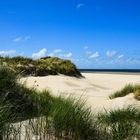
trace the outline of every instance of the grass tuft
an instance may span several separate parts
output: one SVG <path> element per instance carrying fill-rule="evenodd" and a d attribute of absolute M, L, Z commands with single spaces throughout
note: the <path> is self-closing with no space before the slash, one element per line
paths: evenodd
<path fill-rule="evenodd" d="M 98 117 L 98 123 L 100 124 L 100 128 L 106 135 L 104 136 L 108 137 L 104 139 L 108 139 L 113 140 L 136 139 L 134 138 L 139 139 L 140 137 L 140 119 L 139 121 L 140 115 L 140 110 L 136 109 L 132 107 L 128 107 L 128 108 L 120 110 L 120 109 L 113 111 L 107 112 L 104 114 L 99 114 Z"/>
<path fill-rule="evenodd" d="M 129 84 L 127 85 L 121 90 L 114 93 L 109 96 L 110 99 L 113 99 L 119 97 L 123 97 L 131 93 L 134 93 L 138 90 L 140 90 L 140 85 L 135 85 Z"/>

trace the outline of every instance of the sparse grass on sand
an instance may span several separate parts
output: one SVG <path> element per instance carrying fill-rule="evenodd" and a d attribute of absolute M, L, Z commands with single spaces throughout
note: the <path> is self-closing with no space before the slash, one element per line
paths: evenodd
<path fill-rule="evenodd" d="M 127 85 L 121 90 L 114 93 L 109 96 L 110 99 L 113 99 L 119 97 L 123 97 L 131 93 L 134 93 L 135 97 L 138 97 L 140 95 L 138 94 L 140 89 L 140 85 L 137 85 L 129 84 Z"/>

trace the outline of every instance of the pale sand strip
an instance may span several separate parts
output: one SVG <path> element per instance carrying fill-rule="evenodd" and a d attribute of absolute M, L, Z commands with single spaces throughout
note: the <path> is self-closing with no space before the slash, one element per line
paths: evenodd
<path fill-rule="evenodd" d="M 118 98 L 113 100 L 109 100 L 108 97 L 110 94 L 120 89 L 125 86 L 125 85 L 130 83 L 135 84 L 140 84 L 140 75 L 126 74 L 128 75 L 122 74 L 117 74 L 89 73 L 82 73 L 85 77 L 85 79 L 79 79 L 62 75 L 56 76 L 34 77 L 22 78 L 21 81 L 25 81 L 27 82 L 27 86 L 31 87 L 33 86 L 40 90 L 48 89 L 49 90 L 56 96 L 61 95 L 67 96 L 71 95 L 75 97 L 82 97 L 82 98 L 87 100 L 87 105 L 93 107 L 91 108 L 98 111 L 103 109 L 105 109 L 104 108 L 108 110 L 108 109 L 121 108 L 126 106 L 135 104 L 140 105 L 140 102 L 135 100 L 133 97 L 133 93 L 125 97 Z"/>

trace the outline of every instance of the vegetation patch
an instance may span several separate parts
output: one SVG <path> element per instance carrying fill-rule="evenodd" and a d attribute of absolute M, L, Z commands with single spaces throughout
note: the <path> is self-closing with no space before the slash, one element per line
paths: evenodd
<path fill-rule="evenodd" d="M 127 85 L 121 90 L 114 93 L 109 96 L 110 99 L 113 99 L 119 97 L 123 97 L 131 93 L 133 93 L 138 92 L 135 94 L 137 94 L 140 89 L 140 85 L 135 85 L 129 84 Z M 136 95 L 136 96 L 137 96 L 138 95 Z"/>
<path fill-rule="evenodd" d="M 17 56 L 19 57 L 11 57 L 13 58 L 7 57 L 0 57 L 0 63 L 3 64 L 7 65 L 13 68 L 16 72 L 21 74 L 23 76 L 30 76 L 28 75 L 35 76 L 40 76 L 53 75 L 62 74 L 70 76 L 81 77 L 82 77 L 81 73 L 78 70 L 74 64 L 69 60 L 65 60 L 55 57 L 46 57 L 36 60 L 30 59 L 32 58 L 28 58 Z"/>
<path fill-rule="evenodd" d="M 140 110 L 136 109 L 133 107 L 129 107 L 121 110 L 120 109 L 104 113 L 105 114 L 99 114 L 98 117 L 97 121 L 100 129 L 100 131 L 104 132 L 104 140 L 108 139 L 111 140 L 127 140 L 140 139 Z"/>
<path fill-rule="evenodd" d="M 137 89 L 134 93 L 134 98 L 138 100 L 140 100 L 140 89 Z"/>
<path fill-rule="evenodd" d="M 2 65 L 0 68 L 0 140 L 20 140 L 24 139 L 33 140 L 33 139 L 37 140 L 39 139 L 44 140 L 48 139 L 49 140 L 55 139 L 56 140 L 62 140 L 66 139 L 71 140 L 117 140 L 140 139 L 140 110 L 133 107 L 130 107 L 120 110 L 109 111 L 105 113 L 101 113 L 95 116 L 91 112 L 90 108 L 85 107 L 85 102 L 80 100 L 75 99 L 70 97 L 66 98 L 60 96 L 56 97 L 52 96 L 49 91 L 43 91 L 41 92 L 37 91 L 33 88 L 28 88 L 24 85 L 19 84 L 18 79 L 19 75 L 12 69 L 8 68 Z M 138 92 L 138 85 L 133 88 Z"/>
<path fill-rule="evenodd" d="M 63 139 L 66 138 L 77 140 L 83 140 L 98 137 L 96 130 L 93 125 L 92 116 L 90 109 L 85 107 L 84 102 L 70 98 L 56 97 L 51 96 L 48 91 L 38 92 L 34 88 L 30 89 L 25 87 L 25 85 L 20 85 L 18 81 L 18 76 L 13 69 L 1 66 L 0 69 L 0 127 L 0 139 L 9 139 L 18 140 L 22 139 L 24 134 L 24 138 L 31 140 L 33 139 L 33 136 L 40 139 L 44 140 L 48 137 Z"/>

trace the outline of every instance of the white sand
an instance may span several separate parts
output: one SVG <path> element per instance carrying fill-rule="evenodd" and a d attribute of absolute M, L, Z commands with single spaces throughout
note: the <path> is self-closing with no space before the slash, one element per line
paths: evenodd
<path fill-rule="evenodd" d="M 140 75 L 132 75 L 126 74 L 128 75 L 122 74 L 113 74 L 93 73 L 82 73 L 85 77 L 85 79 L 79 79 L 62 75 L 56 76 L 34 77 L 22 78 L 21 80 L 22 82 L 26 81 L 27 82 L 27 86 L 31 87 L 33 86 L 40 90 L 42 90 L 46 89 L 51 91 L 55 96 L 62 95 L 67 96 L 71 95 L 79 98 L 80 97 L 87 100 L 87 105 L 93 107 L 91 108 L 98 111 L 104 109 L 107 109 L 122 108 L 126 106 L 135 104 L 136 105 L 140 105 L 140 101 L 138 101 L 133 98 L 133 94 L 128 95 L 124 97 L 118 98 L 111 100 L 108 99 L 108 96 L 118 90 L 124 87 L 125 85 L 130 83 L 135 84 L 140 84 Z"/>

